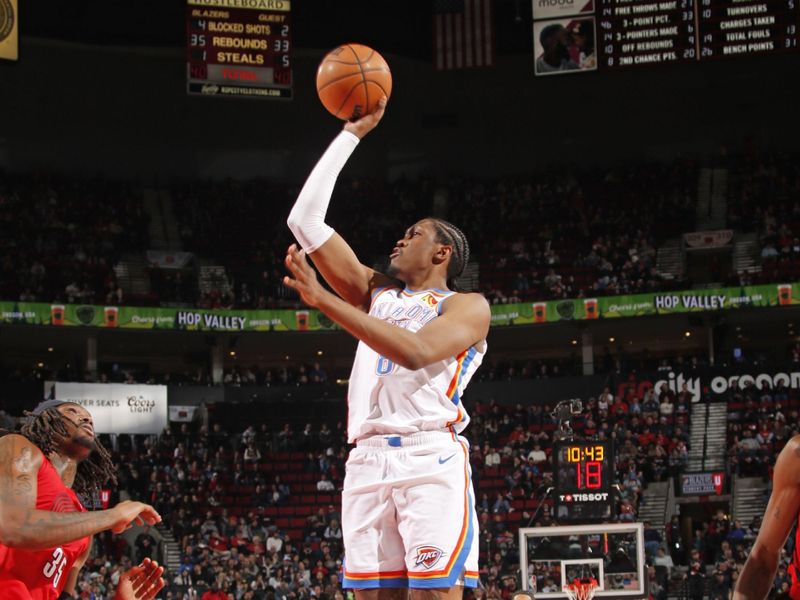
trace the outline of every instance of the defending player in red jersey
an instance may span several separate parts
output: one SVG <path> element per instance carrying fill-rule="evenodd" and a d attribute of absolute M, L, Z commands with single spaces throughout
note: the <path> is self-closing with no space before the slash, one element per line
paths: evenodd
<path fill-rule="evenodd" d="M 108 452 L 95 438 L 91 414 L 78 404 L 53 400 L 42 403 L 32 414 L 19 435 L 10 433 L 0 438 L 0 589 L 5 600 L 50 600 L 72 596 L 79 571 L 88 556 L 92 535 L 108 529 L 118 533 L 130 527 L 134 522 L 154 524 L 161 518 L 152 507 L 138 502 L 122 502 L 110 510 L 87 512 L 77 494 L 88 496 L 96 492 L 109 481 L 116 482 L 115 469 Z M 164 586 L 160 576 L 163 571 L 156 563 L 149 561 L 129 571 L 121 578 L 117 596 L 118 600 L 150 599 Z"/>
<path fill-rule="evenodd" d="M 779 455 L 775 466 L 773 478 L 773 488 L 756 541 L 746 561 L 734 591 L 733 600 L 762 600 L 766 598 L 773 585 L 781 551 L 793 526 L 800 525 L 800 436 L 795 436 L 786 445 Z M 792 581 L 790 596 L 793 600 L 800 600 L 800 551 L 796 542 L 792 561 L 789 570 Z"/>

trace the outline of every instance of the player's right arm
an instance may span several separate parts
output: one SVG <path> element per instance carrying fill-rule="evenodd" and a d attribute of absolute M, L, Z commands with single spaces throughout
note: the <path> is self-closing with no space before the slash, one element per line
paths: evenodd
<path fill-rule="evenodd" d="M 800 510 L 800 436 L 796 436 L 789 441 L 781 452 L 776 462 L 773 479 L 773 490 L 765 512 L 759 534 L 742 570 L 733 594 L 733 600 L 762 600 L 766 598 L 773 585 L 781 551 L 793 526 L 797 521 Z"/>
<path fill-rule="evenodd" d="M 102 511 L 62 513 L 35 509 L 37 494 L 37 477 L 43 458 L 41 451 L 25 437 L 15 434 L 8 434 L 0 438 L 0 543 L 7 546 L 27 550 L 37 550 L 51 548 L 111 529 L 116 533 L 123 531 L 134 523 L 154 524 L 162 519 L 151 506 L 136 502 L 123 502 L 111 509 Z"/>
<path fill-rule="evenodd" d="M 335 183 L 340 171 L 360 140 L 379 123 L 384 113 L 386 101 L 384 97 L 376 111 L 344 126 L 344 130 L 331 144 L 312 171 L 298 197 L 286 222 L 300 245 L 304 249 L 324 278 L 340 297 L 350 304 L 359 307 L 369 306 L 372 289 L 391 282 L 389 278 L 362 264 L 344 239 L 325 223 L 325 218 Z"/>

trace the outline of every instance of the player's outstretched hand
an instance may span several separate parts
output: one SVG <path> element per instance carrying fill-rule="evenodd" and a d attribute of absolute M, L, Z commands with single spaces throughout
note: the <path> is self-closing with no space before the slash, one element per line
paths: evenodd
<path fill-rule="evenodd" d="M 114 600 L 152 600 L 164 586 L 165 582 L 162 578 L 165 569 L 159 566 L 157 562 L 146 557 L 142 563 L 128 570 L 120 576 L 116 594 Z"/>
<path fill-rule="evenodd" d="M 288 247 L 285 261 L 285 265 L 292 275 L 292 277 L 284 276 L 284 284 L 293 289 L 298 293 L 305 304 L 312 307 L 316 307 L 319 303 L 322 295 L 325 291 L 317 279 L 315 272 L 308 262 L 305 250 L 299 250 L 297 244 L 292 244 Z"/>
<path fill-rule="evenodd" d="M 141 525 L 153 525 L 161 521 L 161 517 L 157 511 L 151 506 L 143 503 L 131 501 L 123 501 L 118 504 L 111 510 L 114 514 L 114 523 L 111 528 L 113 532 L 118 534 L 128 529 L 134 524 Z"/>
<path fill-rule="evenodd" d="M 347 122 L 344 126 L 344 130 L 352 133 L 361 139 L 368 133 L 378 125 L 384 114 L 387 101 L 385 96 L 378 101 L 378 107 L 372 112 L 362 117 L 355 121 Z"/>

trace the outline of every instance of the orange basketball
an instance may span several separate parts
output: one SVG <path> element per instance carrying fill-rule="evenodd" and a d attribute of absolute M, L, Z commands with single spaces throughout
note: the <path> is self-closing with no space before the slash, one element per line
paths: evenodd
<path fill-rule="evenodd" d="M 322 103 L 331 114 L 343 120 L 355 120 L 375 110 L 378 100 L 383 96 L 390 97 L 392 89 L 392 78 L 388 64 L 378 52 L 366 46 L 358 44 L 346 44 L 336 48 L 327 54 L 318 67 L 316 81 L 318 94 Z"/>

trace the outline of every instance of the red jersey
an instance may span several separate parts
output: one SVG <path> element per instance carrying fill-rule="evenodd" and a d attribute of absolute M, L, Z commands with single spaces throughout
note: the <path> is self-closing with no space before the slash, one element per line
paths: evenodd
<path fill-rule="evenodd" d="M 789 595 L 792 600 L 800 600 L 800 548 L 797 543 L 800 543 L 800 513 L 798 516 L 798 522 L 795 526 L 795 544 L 791 562 L 788 567 L 788 573 L 790 577 L 790 581 L 791 585 Z"/>
<path fill-rule="evenodd" d="M 55 600 L 61 594 L 69 572 L 78 557 L 86 551 L 90 542 L 90 536 L 58 547 L 39 551 L 26 551 L 7 547 L 0 543 L 0 586 L 3 600 Z M 65 486 L 58 473 L 46 456 L 44 457 L 37 476 L 37 494 L 36 509 L 57 512 L 82 512 L 86 511 L 73 490 Z"/>

